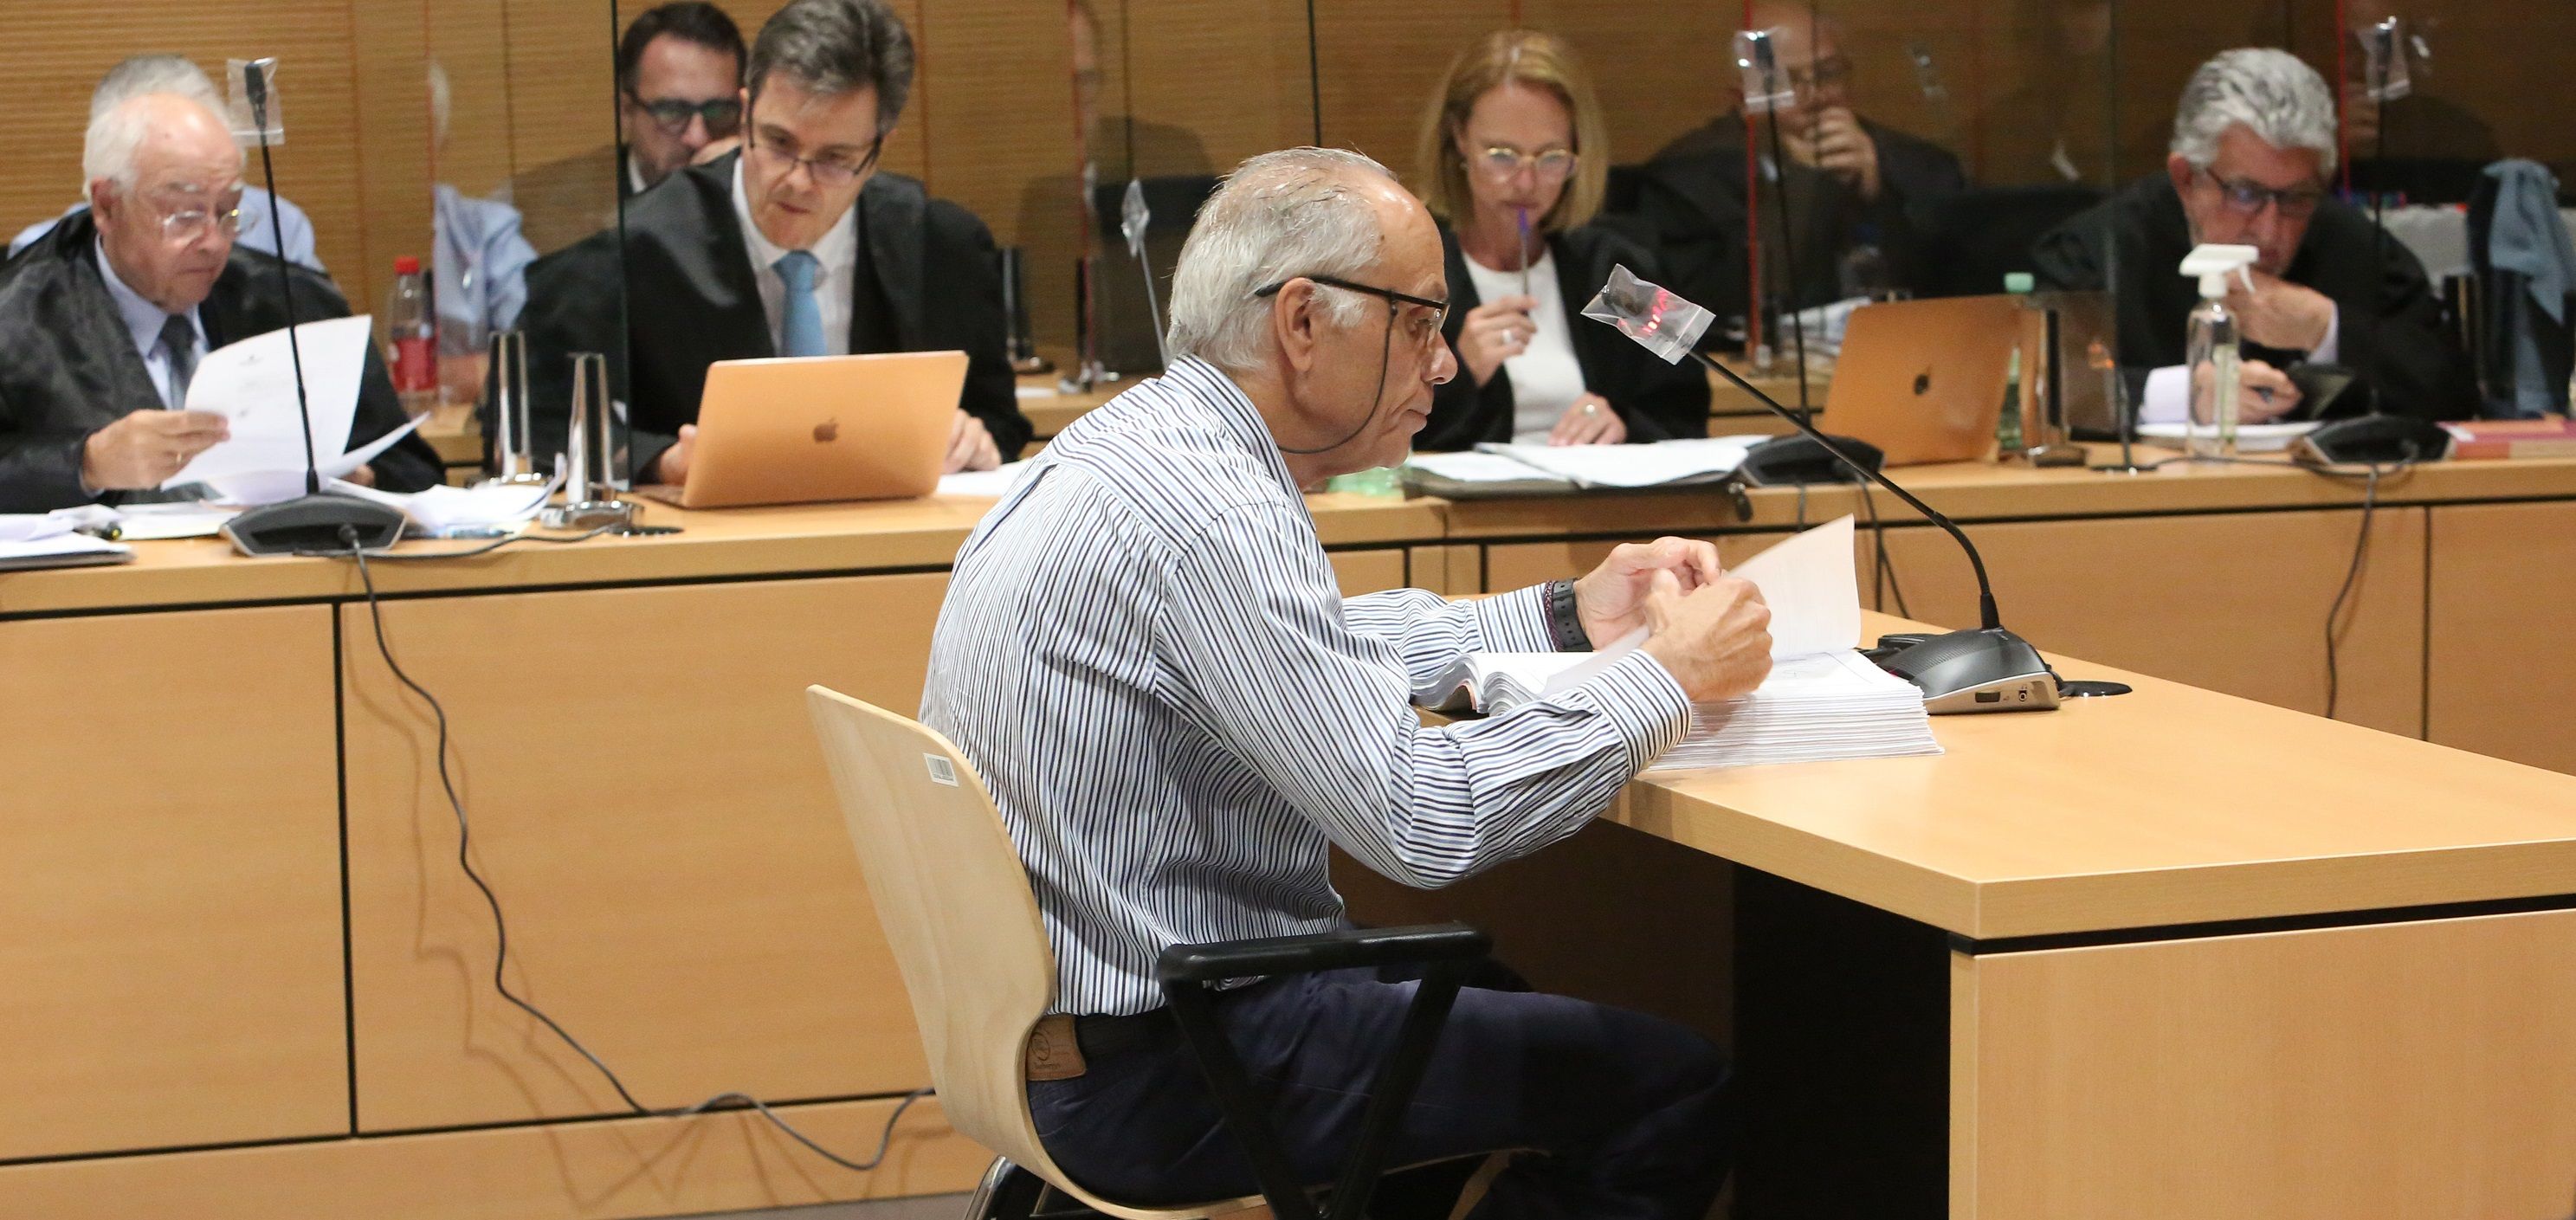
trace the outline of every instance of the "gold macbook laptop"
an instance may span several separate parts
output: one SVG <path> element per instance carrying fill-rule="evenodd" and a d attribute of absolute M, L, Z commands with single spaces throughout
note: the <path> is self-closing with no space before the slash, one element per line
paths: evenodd
<path fill-rule="evenodd" d="M 1998 295 L 1881 303 L 1864 306 L 1851 314 L 1828 391 L 1823 418 L 1828 431 L 1866 441 L 1882 450 L 1886 466 L 1984 459 L 1994 443 L 2022 311 L 2014 297 Z"/>
<path fill-rule="evenodd" d="M 969 361 L 961 351 L 717 361 L 708 368 L 689 467 L 683 485 L 639 487 L 639 494 L 691 509 L 912 497 L 931 495 L 941 476 Z"/>

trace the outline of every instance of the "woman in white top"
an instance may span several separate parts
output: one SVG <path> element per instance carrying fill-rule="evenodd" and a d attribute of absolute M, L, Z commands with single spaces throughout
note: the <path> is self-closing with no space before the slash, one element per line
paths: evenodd
<path fill-rule="evenodd" d="M 1466 448 L 1484 440 L 1587 445 L 1706 435 L 1709 388 L 1696 366 L 1669 366 L 1605 325 L 1584 320 L 1579 313 L 1619 263 L 1652 281 L 1657 263 L 1642 245 L 1591 221 L 1605 193 L 1609 157 L 1599 105 L 1571 49 L 1550 34 L 1503 30 L 1479 40 L 1454 62 L 1424 121 L 1420 151 L 1421 198 L 1444 222 L 1450 300 L 1447 335 L 1460 365 L 1460 374 L 1435 391 L 1432 415 L 1415 444 L 1425 450 Z"/>

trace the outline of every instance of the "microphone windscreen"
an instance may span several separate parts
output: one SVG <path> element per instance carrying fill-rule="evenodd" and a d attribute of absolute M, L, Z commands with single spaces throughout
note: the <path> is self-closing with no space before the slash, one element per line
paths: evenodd
<path fill-rule="evenodd" d="M 1668 363 L 1678 363 L 1691 352 L 1715 319 L 1709 311 L 1637 276 L 1623 265 L 1615 265 L 1603 288 L 1582 311 L 1585 317 L 1609 324 Z"/>

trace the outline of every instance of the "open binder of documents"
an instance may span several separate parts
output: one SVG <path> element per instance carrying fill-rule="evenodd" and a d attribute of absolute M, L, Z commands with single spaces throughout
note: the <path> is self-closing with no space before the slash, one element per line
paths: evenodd
<path fill-rule="evenodd" d="M 1420 492 L 1454 499 L 1501 495 L 1559 493 L 1582 490 L 1675 487 L 1716 483 L 1737 469 L 1748 449 L 1770 437 L 1749 435 L 1672 440 L 1646 444 L 1559 446 L 1487 442 L 1468 452 L 1415 454 L 1402 469 L 1406 482 Z"/>
<path fill-rule="evenodd" d="M 1695 704 L 1690 733 L 1650 769 L 1721 767 L 1940 753 L 1919 689 L 1856 653 L 1860 627 L 1852 519 L 1848 516 L 1785 540 L 1734 571 L 1759 587 L 1773 611 L 1773 670 L 1757 690 L 1736 699 Z M 1429 709 L 1500 715 L 1578 686 L 1644 641 L 1644 630 L 1595 653 L 1486 653 L 1470 655 L 1416 692 L 1416 702 Z"/>

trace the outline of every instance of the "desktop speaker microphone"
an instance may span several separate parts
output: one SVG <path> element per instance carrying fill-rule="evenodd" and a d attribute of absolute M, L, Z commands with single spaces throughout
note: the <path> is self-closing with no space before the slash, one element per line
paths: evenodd
<path fill-rule="evenodd" d="M 292 302 L 292 272 L 283 253 L 282 209 L 273 205 L 268 208 L 278 251 L 279 286 L 288 323 L 288 339 L 306 455 L 306 494 L 297 498 L 244 511 L 223 525 L 220 532 L 245 556 L 349 551 L 352 536 L 361 550 L 385 550 L 395 545 L 407 520 L 400 510 L 374 502 L 322 492 L 313 448 L 312 425 L 296 333 L 297 315 Z M 275 184 L 267 132 L 268 78 L 277 61 L 264 57 L 243 65 L 241 84 L 259 146 L 265 185 L 274 200 Z"/>
<path fill-rule="evenodd" d="M 1992 587 L 1980 553 L 1955 523 L 1886 476 L 1875 461 L 1856 460 L 1794 410 L 1788 409 L 1722 364 L 1694 350 L 1713 318 L 1707 311 L 1633 275 L 1625 266 L 1615 266 L 1605 287 L 1584 310 L 1584 316 L 1609 324 L 1670 363 L 1690 355 L 1788 421 L 1814 445 L 1879 484 L 1953 537 L 1968 556 L 1980 589 L 1980 628 L 1933 635 L 1900 648 L 1879 664 L 1920 688 L 1932 714 L 2048 710 L 2059 705 L 2058 680 L 2033 646 L 2001 625 Z"/>

